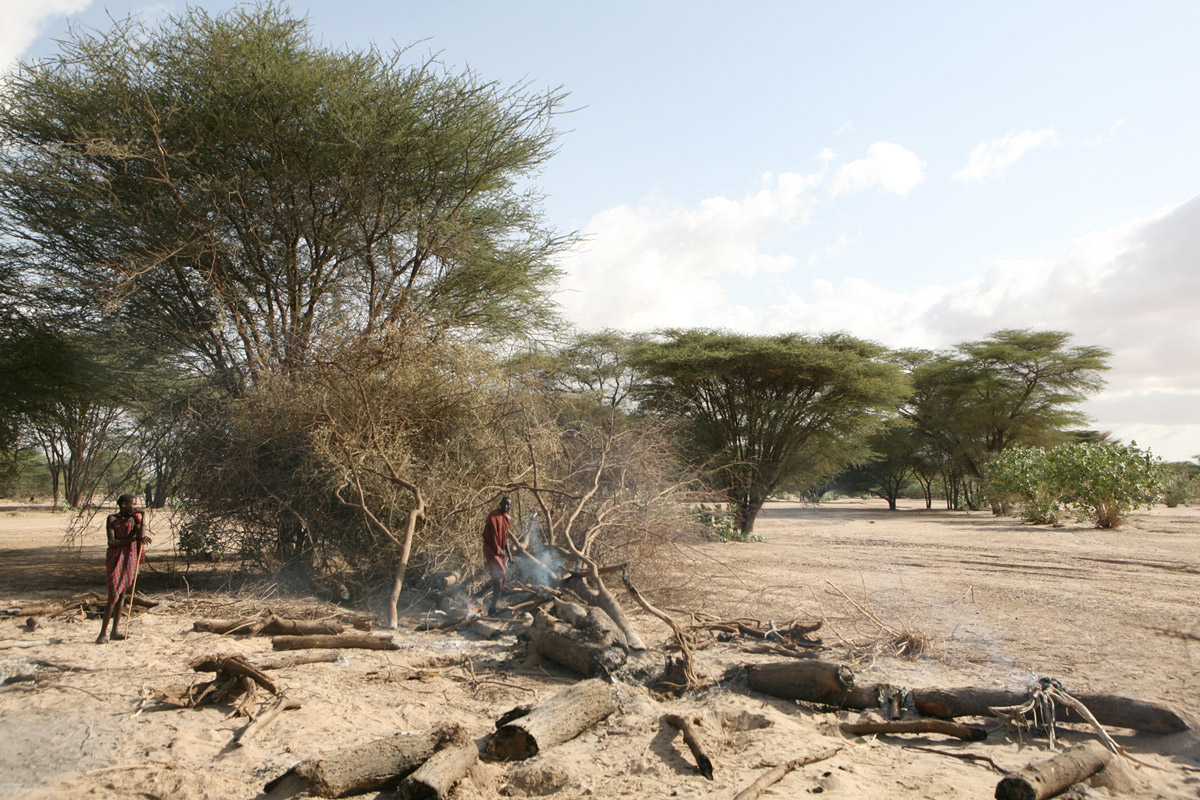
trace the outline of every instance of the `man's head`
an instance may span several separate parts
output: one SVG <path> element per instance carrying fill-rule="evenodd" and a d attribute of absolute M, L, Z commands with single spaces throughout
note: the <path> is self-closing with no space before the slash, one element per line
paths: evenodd
<path fill-rule="evenodd" d="M 124 514 L 129 514 L 134 511 L 135 497 L 131 494 L 123 494 L 118 497 L 117 502 L 120 512 Z"/>
<path fill-rule="evenodd" d="M 503 512 L 507 513 L 511 506 L 511 501 L 509 497 L 505 496 L 501 498 L 499 505 L 499 509 Z"/>

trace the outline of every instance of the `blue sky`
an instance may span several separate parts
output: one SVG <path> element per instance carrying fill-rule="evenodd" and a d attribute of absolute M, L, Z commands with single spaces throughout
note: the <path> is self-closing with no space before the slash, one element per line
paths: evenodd
<path fill-rule="evenodd" d="M 724 327 L 756 333 L 844 330 L 892 346 L 943 347 L 1006 327 L 1063 329 L 1114 352 L 1107 390 L 1086 405 L 1096 425 L 1172 460 L 1200 455 L 1200 123 L 1195 80 L 1200 71 L 1200 2 L 753 2 L 736 9 L 729 2 L 343 2 L 293 3 L 328 45 L 412 46 L 414 60 L 435 51 L 444 61 L 501 82 L 567 89 L 574 112 L 561 118 L 561 150 L 540 178 L 549 218 L 558 228 L 585 233 L 585 244 L 565 258 L 561 302 L 578 326 L 640 330 L 671 325 Z M 149 19 L 183 9 L 183 3 L 0 0 L 0 61 L 52 53 L 69 20 L 95 28 L 133 12 Z M 233 3 L 200 3 L 214 13 Z"/>

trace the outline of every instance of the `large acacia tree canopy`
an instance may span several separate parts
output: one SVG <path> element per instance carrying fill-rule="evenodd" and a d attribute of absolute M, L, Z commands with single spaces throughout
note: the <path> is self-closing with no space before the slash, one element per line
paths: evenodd
<path fill-rule="evenodd" d="M 320 45 L 305 21 L 274 5 L 240 8 L 216 17 L 195 9 L 154 28 L 129 20 L 106 32 L 75 32 L 50 59 L 21 66 L 0 91 L 0 242 L 31 285 L 66 287 L 80 308 L 130 309 L 145 336 L 155 336 L 235 391 L 260 371 L 286 371 L 304 362 L 328 335 L 366 335 L 385 325 L 407 324 L 490 335 L 511 335 L 553 319 L 549 290 L 556 274 L 552 258 L 568 241 L 544 225 L 539 196 L 523 188 L 552 154 L 556 136 L 552 123 L 563 94 L 502 87 L 429 61 L 412 67 L 400 53 L 339 51 Z"/>
<path fill-rule="evenodd" d="M 844 334 L 755 336 L 704 330 L 665 331 L 663 341 L 633 348 L 633 361 L 650 377 L 639 391 L 645 409 L 684 421 L 694 455 L 720 468 L 715 473 L 728 498 L 738 506 L 739 522 L 747 532 L 763 502 L 775 490 L 815 468 L 829 473 L 840 467 L 835 455 L 852 453 L 865 437 L 891 416 L 909 387 L 900 368 L 886 359 L 885 348 Z"/>

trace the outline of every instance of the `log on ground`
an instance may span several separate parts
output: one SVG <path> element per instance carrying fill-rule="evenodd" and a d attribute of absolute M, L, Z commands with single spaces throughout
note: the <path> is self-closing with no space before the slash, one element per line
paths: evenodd
<path fill-rule="evenodd" d="M 616 711 L 616 706 L 611 687 L 601 679 L 590 679 L 566 688 L 528 714 L 501 725 L 488 741 L 486 752 L 489 759 L 496 761 L 513 761 L 527 759 L 550 747 L 569 740 L 590 728 Z"/>
<path fill-rule="evenodd" d="M 275 650 L 319 649 L 340 648 L 353 648 L 383 650 L 398 650 L 399 646 L 389 639 L 362 634 L 345 633 L 336 635 L 282 636 L 272 637 L 272 645 Z"/>
<path fill-rule="evenodd" d="M 596 635 L 595 631 L 589 633 L 577 628 L 557 622 L 546 613 L 539 611 L 528 634 L 534 653 L 583 677 L 609 674 L 625 663 L 627 652 L 609 637 Z"/>
<path fill-rule="evenodd" d="M 1189 726 L 1175 711 L 1164 705 L 1100 693 L 1072 693 L 1075 698 L 1085 705 L 1102 725 L 1127 728 L 1144 732 L 1162 734 L 1175 733 L 1187 730 Z M 972 687 L 946 689 L 930 688 L 913 690 L 914 704 L 920 713 L 945 719 L 966 716 L 993 716 L 989 708 L 1021 705 L 1029 699 L 1028 692 Z M 1080 722 L 1084 721 L 1075 711 L 1062 707 L 1059 722 Z"/>
<path fill-rule="evenodd" d="M 454 735 L 453 731 L 439 729 L 411 734 L 402 733 L 338 751 L 324 757 L 306 759 L 264 787 L 265 795 L 273 800 L 306 792 L 313 797 L 337 797 L 349 793 L 388 788 L 396 785 L 432 756 L 439 744 Z"/>
<path fill-rule="evenodd" d="M 458 728 L 435 753 L 401 783 L 399 795 L 407 800 L 444 800 L 456 784 L 464 778 L 470 769 L 479 759 L 479 748 L 467 735 L 464 729 Z"/>
<path fill-rule="evenodd" d="M 857 685 L 853 672 L 847 667 L 820 661 L 790 661 L 750 666 L 747 670 L 748 684 L 752 689 L 786 699 L 798 700 L 843 708 L 863 710 L 877 708 L 880 704 L 881 691 L 887 694 L 894 693 L 894 688 L 887 684 Z"/>
<path fill-rule="evenodd" d="M 301 665 L 317 663 L 328 663 L 337 662 L 342 656 L 335 650 L 317 650 L 311 652 L 301 653 L 294 655 L 277 657 L 258 661 L 254 665 L 261 670 L 276 670 Z"/>
<path fill-rule="evenodd" d="M 245 657 L 235 654 L 217 654 L 195 658 L 189 665 L 195 671 L 217 672 L 217 681 L 221 680 L 223 676 L 247 677 L 268 691 L 272 694 L 278 694 L 278 687 L 271 678 L 263 673 L 261 669 L 250 663 Z"/>
<path fill-rule="evenodd" d="M 342 633 L 345 629 L 343 625 L 329 620 L 299 620 L 272 615 L 235 620 L 217 620 L 205 619 L 197 620 L 192 624 L 195 631 L 220 634 L 241 633 L 248 635 L 334 635 Z"/>
<path fill-rule="evenodd" d="M 1043 800 L 1058 794 L 1075 784 L 1087 779 L 1105 767 L 1112 758 L 1112 753 L 1097 741 L 1089 741 L 1005 777 L 998 783 L 995 793 L 996 800 Z"/>
<path fill-rule="evenodd" d="M 967 725 L 939 719 L 913 719 L 909 720 L 868 721 L 841 723 L 840 728 L 842 732 L 851 735 L 894 734 L 918 734 L 935 733 L 950 736 L 966 741 L 980 741 L 987 738 L 987 729 L 977 725 Z"/>

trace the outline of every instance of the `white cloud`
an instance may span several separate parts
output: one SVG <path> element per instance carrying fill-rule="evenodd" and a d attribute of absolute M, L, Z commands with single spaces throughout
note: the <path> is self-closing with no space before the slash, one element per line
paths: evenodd
<path fill-rule="evenodd" d="M 763 252 L 759 241 L 807 223 L 814 202 L 811 190 L 823 181 L 823 174 L 784 173 L 768 177 L 767 187 L 740 200 L 710 197 L 693 210 L 667 206 L 623 205 L 595 214 L 584 230 L 587 242 L 565 260 L 561 301 L 578 326 L 586 328 L 612 326 L 634 329 L 674 325 L 744 327 L 753 321 L 750 312 L 731 306 L 728 288 L 762 273 L 778 273 L 796 265 L 794 257 Z"/>
<path fill-rule="evenodd" d="M 971 153 L 967 165 L 953 176 L 955 179 L 968 182 L 982 180 L 989 177 L 1000 175 L 1010 166 L 1033 148 L 1057 143 L 1058 135 L 1054 129 L 1046 128 L 1038 131 L 1025 130 L 1019 133 L 1011 133 L 1002 138 L 979 144 Z"/>
<path fill-rule="evenodd" d="M 90 0 L 0 0 L 0 19 L 4 20 L 0 28 L 0 71 L 8 72 L 38 37 L 42 34 L 53 17 L 75 13 L 83 10 L 91 4 Z"/>
<path fill-rule="evenodd" d="M 901 196 L 905 195 L 924 178 L 923 164 L 915 154 L 900 145 L 889 142 L 881 141 L 869 145 L 867 157 L 846 164 L 837 171 L 829 190 L 831 195 L 856 192 L 877 186 Z"/>

